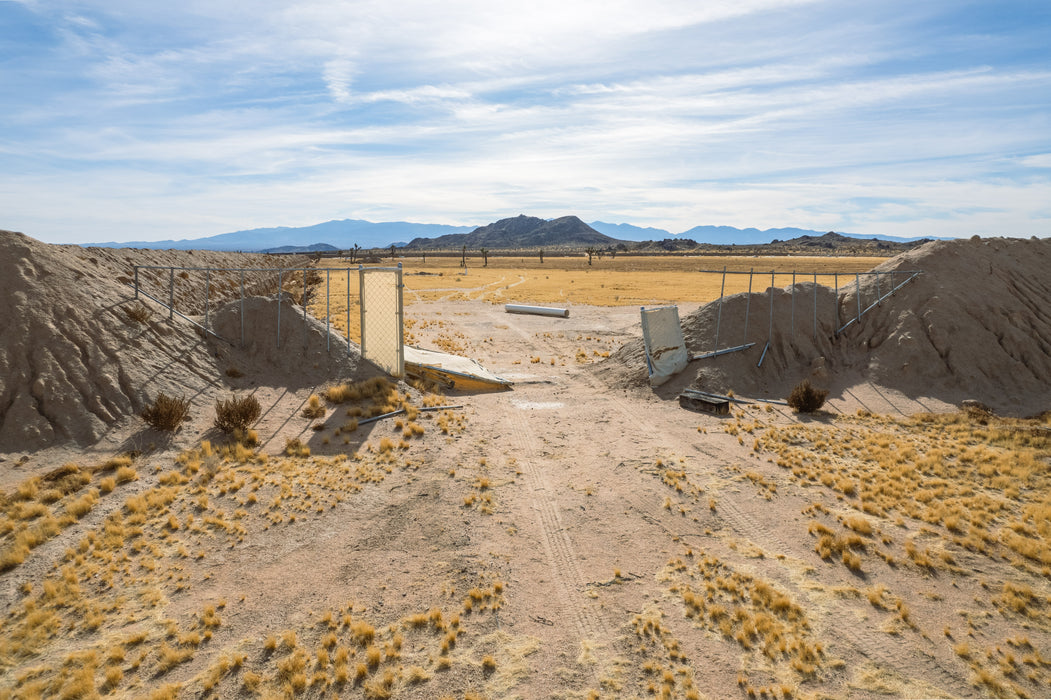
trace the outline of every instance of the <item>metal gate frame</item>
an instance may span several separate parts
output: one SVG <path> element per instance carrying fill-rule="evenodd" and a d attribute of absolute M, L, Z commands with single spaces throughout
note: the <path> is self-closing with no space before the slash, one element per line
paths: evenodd
<path fill-rule="evenodd" d="M 405 376 L 404 367 L 404 326 L 403 279 L 402 266 L 399 262 L 396 267 L 365 267 L 359 264 L 359 297 L 361 340 L 361 353 L 363 358 L 370 361 L 394 377 L 401 378 Z M 366 331 L 366 313 L 381 314 L 391 313 L 389 309 L 393 304 L 395 317 L 395 338 L 370 338 Z M 366 296 L 366 275 L 377 272 L 394 273 L 395 288 L 385 294 L 386 298 L 376 298 L 374 293 Z M 396 345 L 394 365 L 378 359 L 380 353 L 371 353 L 371 349 L 392 342 Z"/>

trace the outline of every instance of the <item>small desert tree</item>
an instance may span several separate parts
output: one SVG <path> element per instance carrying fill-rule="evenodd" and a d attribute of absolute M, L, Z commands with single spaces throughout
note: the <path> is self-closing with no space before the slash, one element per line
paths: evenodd
<path fill-rule="evenodd" d="M 585 251 L 588 257 L 588 265 L 591 266 L 592 264 L 592 258 L 596 251 L 594 247 L 588 247 Z"/>
<path fill-rule="evenodd" d="M 544 250 L 540 248 L 539 252 L 539 256 L 540 264 L 543 264 L 544 256 Z"/>
<path fill-rule="evenodd" d="M 805 379 L 793 389 L 788 399 L 787 403 L 791 408 L 800 413 L 812 413 L 821 408 L 829 392 L 828 391 L 814 388 L 810 383 L 809 379 Z"/>
<path fill-rule="evenodd" d="M 484 247 L 480 249 L 480 253 L 483 258 L 483 267 L 487 267 L 488 261 L 488 256 L 489 250 Z"/>

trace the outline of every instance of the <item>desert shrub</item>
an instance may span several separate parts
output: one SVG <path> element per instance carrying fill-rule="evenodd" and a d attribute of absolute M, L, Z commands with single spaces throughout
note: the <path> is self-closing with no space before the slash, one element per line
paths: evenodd
<path fill-rule="evenodd" d="M 802 413 L 811 413 L 821 408 L 829 392 L 828 391 L 814 388 L 810 383 L 809 379 L 805 379 L 794 388 L 788 398 L 787 402 L 790 407 L 796 411 Z"/>
<path fill-rule="evenodd" d="M 225 433 L 233 433 L 238 430 L 243 432 L 247 430 L 249 425 L 255 422 L 261 414 L 261 405 L 254 395 L 240 397 L 236 395 L 226 400 L 217 400 L 215 406 L 216 414 L 214 426 Z"/>
<path fill-rule="evenodd" d="M 142 419 L 151 427 L 158 430 L 175 431 L 188 417 L 190 403 L 189 399 L 171 397 L 161 392 L 157 397 L 152 405 L 148 406 L 141 415 Z"/>
<path fill-rule="evenodd" d="M 140 324 L 146 324 L 150 319 L 152 315 L 152 311 L 143 304 L 139 303 L 123 307 L 127 316 L 132 320 Z"/>

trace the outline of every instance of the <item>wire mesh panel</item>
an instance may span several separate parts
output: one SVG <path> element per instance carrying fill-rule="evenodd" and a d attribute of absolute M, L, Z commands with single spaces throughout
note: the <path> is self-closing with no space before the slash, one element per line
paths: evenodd
<path fill-rule="evenodd" d="M 362 356 L 396 378 L 404 376 L 403 319 L 403 298 L 402 271 L 400 265 L 396 268 L 371 268 L 359 267 L 360 289 L 361 337 Z"/>

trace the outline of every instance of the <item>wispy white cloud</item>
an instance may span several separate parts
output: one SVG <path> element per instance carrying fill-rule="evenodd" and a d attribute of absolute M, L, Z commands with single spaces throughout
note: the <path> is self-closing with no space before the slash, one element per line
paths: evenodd
<path fill-rule="evenodd" d="M 323 77 L 328 90 L 334 100 L 345 103 L 351 101 L 351 91 L 355 70 L 353 62 L 346 58 L 336 58 L 328 61 L 324 64 Z"/>
<path fill-rule="evenodd" d="M 1018 160 L 1022 165 L 1033 168 L 1051 168 L 1051 153 L 1043 153 L 1034 155 L 1022 157 Z"/>
<path fill-rule="evenodd" d="M 334 217 L 415 219 L 474 224 L 508 214 L 577 215 L 682 230 L 701 223 L 805 227 L 914 235 L 958 228 L 961 234 L 1002 232 L 1004 224 L 1047 231 L 1051 74 L 1045 62 L 1013 47 L 1032 46 L 1040 29 L 1017 22 L 1012 34 L 971 36 L 957 26 L 952 3 L 911 4 L 894 0 L 884 9 L 814 0 L 549 2 L 409 2 L 263 1 L 247 15 L 234 3 L 199 0 L 151 8 L 124 0 L 60 0 L 19 6 L 38 16 L 36 55 L 15 63 L 34 79 L 0 75 L 0 92 L 17 96 L 0 118 L 0 151 L 19 165 L 18 172 L 0 175 L 0 227 L 21 227 L 43 237 L 65 229 L 63 202 L 83 220 L 81 241 L 138 216 L 162 237 L 191 224 L 202 234 L 261 225 L 312 223 Z M 109 238 L 147 237 L 139 227 Z"/>

